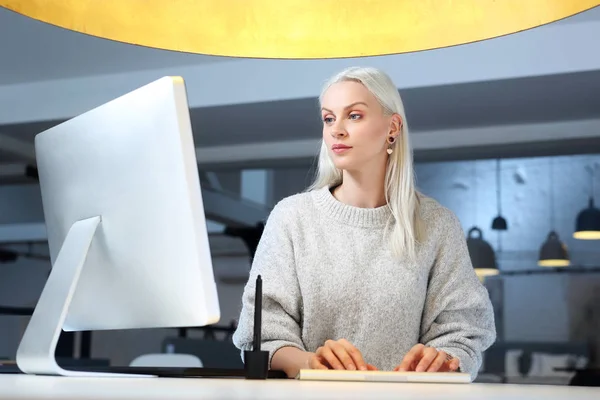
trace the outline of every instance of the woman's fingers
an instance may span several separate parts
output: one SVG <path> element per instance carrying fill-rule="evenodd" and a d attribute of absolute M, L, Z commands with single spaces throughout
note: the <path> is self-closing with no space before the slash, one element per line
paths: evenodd
<path fill-rule="evenodd" d="M 309 367 L 313 369 L 359 370 L 377 371 L 376 367 L 367 363 L 358 349 L 345 339 L 341 339 L 337 341 L 329 340 L 323 346 L 318 349 L 314 356 L 309 360 Z M 443 351 L 439 351 L 435 348 L 431 347 L 427 347 L 422 344 L 417 344 L 407 353 L 401 363 L 393 371 L 440 372 L 457 371 L 460 365 L 458 358 L 453 358 Z"/>
<path fill-rule="evenodd" d="M 394 370 L 395 371 L 440 372 L 458 371 L 460 364 L 458 358 L 453 358 L 445 352 L 437 350 L 436 348 L 424 346 L 423 344 L 417 344 L 407 353 L 402 361 Z"/>
<path fill-rule="evenodd" d="M 422 344 L 418 344 L 413 346 L 409 352 L 405 356 L 401 363 L 394 370 L 402 372 L 413 370 L 413 363 L 421 358 L 421 355 L 425 346 Z"/>
<path fill-rule="evenodd" d="M 313 369 L 317 369 L 328 370 L 329 366 L 325 359 L 320 356 L 315 354 L 309 361 L 309 368 Z"/>
<path fill-rule="evenodd" d="M 427 370 L 438 354 L 437 349 L 430 347 L 426 347 L 422 350 L 420 359 L 415 369 L 416 372 L 423 372 Z"/>
<path fill-rule="evenodd" d="M 428 372 L 436 372 L 440 371 L 441 367 L 442 369 L 447 360 L 446 359 L 447 355 L 444 351 L 439 351 L 434 359 L 426 370 Z"/>
<path fill-rule="evenodd" d="M 460 362 L 458 358 L 452 358 L 448 363 L 448 369 L 453 372 L 458 370 L 460 366 Z"/>
<path fill-rule="evenodd" d="M 344 346 L 337 342 L 333 341 L 329 341 L 327 344 L 331 349 L 337 358 L 344 367 L 340 369 L 352 370 L 356 370 L 356 366 L 355 366 L 351 356 L 348 353 Z"/>
<path fill-rule="evenodd" d="M 332 369 L 341 370 L 346 369 L 332 349 L 330 345 L 327 345 L 322 347 L 317 350 L 317 355 L 321 357 L 329 364 Z"/>
<path fill-rule="evenodd" d="M 345 339 L 339 339 L 339 344 L 344 347 L 345 350 L 352 360 L 355 368 L 362 371 L 367 370 L 367 364 L 364 359 L 360 351 L 353 345 Z M 347 369 L 352 369 L 351 367 Z"/>
<path fill-rule="evenodd" d="M 320 364 L 332 369 L 343 370 L 369 370 L 369 366 L 365 361 L 360 351 L 346 339 L 341 339 L 337 341 L 331 340 L 327 340 L 323 346 L 317 349 L 315 355 L 321 359 Z M 376 370 L 376 368 L 372 366 L 372 370 Z"/>

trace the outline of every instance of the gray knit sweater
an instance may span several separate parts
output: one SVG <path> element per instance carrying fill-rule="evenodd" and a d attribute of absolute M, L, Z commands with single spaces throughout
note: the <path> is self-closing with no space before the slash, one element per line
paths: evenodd
<path fill-rule="evenodd" d="M 260 273 L 263 280 L 262 349 L 270 351 L 270 357 L 283 346 L 291 346 L 313 352 L 327 340 L 345 338 L 359 349 L 367 361 L 381 370 L 391 370 L 400 363 L 411 347 L 418 343 L 441 349 L 460 359 L 460 369 L 475 378 L 481 363 L 481 353 L 495 341 L 495 328 L 493 312 L 487 291 L 475 275 L 469 256 L 463 231 L 457 217 L 430 197 L 421 196 L 421 214 L 426 226 L 424 239 L 417 249 L 417 263 L 410 263 L 394 260 L 385 235 L 392 214 L 387 206 L 367 209 L 350 206 L 338 201 L 327 188 L 286 197 L 274 207 L 269 217 L 255 255 L 248 282 L 244 290 L 238 328 L 233 336 L 234 344 L 242 350 L 252 349 L 255 278 Z"/>

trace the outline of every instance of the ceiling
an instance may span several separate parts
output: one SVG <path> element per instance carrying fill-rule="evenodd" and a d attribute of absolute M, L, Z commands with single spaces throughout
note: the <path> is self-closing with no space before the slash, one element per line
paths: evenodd
<path fill-rule="evenodd" d="M 600 71 L 591 71 L 583 73 L 554 75 L 409 89 L 402 90 L 409 127 L 413 133 L 438 130 L 518 124 L 600 118 Z M 217 146 L 318 138 L 322 132 L 316 97 L 302 99 L 191 109 L 191 116 L 196 146 Z M 0 126 L 0 133 L 32 143 L 36 134 L 62 121 L 43 121 L 35 123 Z M 562 151 L 566 154 L 585 151 L 592 142 L 571 141 L 562 143 L 561 148 L 552 150 L 539 143 L 535 151 L 544 154 Z M 506 148 L 486 148 L 478 152 L 468 149 L 471 157 L 485 157 L 486 151 L 496 157 L 499 151 L 507 156 L 515 156 L 515 146 L 506 146 Z M 441 159 L 448 155 L 432 152 L 427 159 Z M 520 154 L 532 156 L 533 149 L 522 147 Z M 455 157 L 459 157 L 458 152 L 453 152 Z"/>
<path fill-rule="evenodd" d="M 534 123 L 583 119 L 600 118 L 600 71 L 590 71 L 585 73 L 555 75 L 407 89 L 402 90 L 401 94 L 404 100 L 409 128 L 414 132 L 511 124 Z M 314 138 L 320 136 L 321 126 L 316 97 L 293 100 L 232 105 L 191 109 L 191 116 L 197 146 L 215 146 Z M 62 121 L 43 121 L 34 123 L 0 126 L 0 132 L 32 143 L 34 135 Z"/>
<path fill-rule="evenodd" d="M 0 70 L 0 85 L 45 80 L 143 70 L 175 66 L 193 65 L 232 60 L 228 58 L 201 55 L 154 49 L 103 39 L 64 29 L 38 21 L 0 7 L 0 49 L 2 57 L 2 66 Z"/>
<path fill-rule="evenodd" d="M 600 118 L 600 70 L 585 73 L 556 75 L 408 89 L 404 89 L 401 93 L 406 109 L 408 125 L 412 132 L 499 125 L 559 121 L 592 118 Z M 197 146 L 209 146 L 314 138 L 320 135 L 321 125 L 316 98 L 192 109 L 192 116 Z"/>

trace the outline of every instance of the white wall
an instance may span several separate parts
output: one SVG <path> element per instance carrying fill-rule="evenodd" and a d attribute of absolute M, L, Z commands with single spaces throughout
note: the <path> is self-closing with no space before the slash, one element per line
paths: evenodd
<path fill-rule="evenodd" d="M 491 230 L 491 222 L 497 214 L 496 195 L 496 160 L 417 164 L 416 169 L 418 187 L 426 194 L 430 195 L 455 212 L 461 221 L 466 233 L 471 226 L 478 225 L 483 231 L 484 238 L 497 250 L 500 244 L 502 250 L 498 255 L 501 268 L 505 270 L 518 270 L 535 268 L 540 247 L 550 231 L 553 214 L 556 230 L 571 252 L 572 264 L 580 266 L 600 266 L 600 244 L 596 241 L 583 241 L 572 238 L 577 214 L 587 206 L 590 190 L 590 175 L 586 168 L 596 165 L 596 189 L 600 188 L 600 155 L 548 157 L 501 160 L 502 201 L 503 216 L 508 220 L 509 230 L 501 234 Z M 553 184 L 554 212 L 550 210 L 551 202 L 550 159 L 554 166 Z M 600 199 L 600 191 L 596 190 L 596 204 Z"/>

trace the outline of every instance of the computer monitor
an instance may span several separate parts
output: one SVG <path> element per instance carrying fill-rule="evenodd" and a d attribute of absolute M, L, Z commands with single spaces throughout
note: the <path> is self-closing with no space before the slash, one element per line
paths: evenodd
<path fill-rule="evenodd" d="M 182 77 L 164 77 L 39 134 L 35 137 L 35 149 L 52 269 L 17 351 L 17 365 L 24 373 L 75 376 L 103 374 L 66 370 L 57 365 L 54 355 L 61 328 L 66 331 L 203 326 L 219 322 L 220 312 L 210 252 L 185 86 Z"/>

